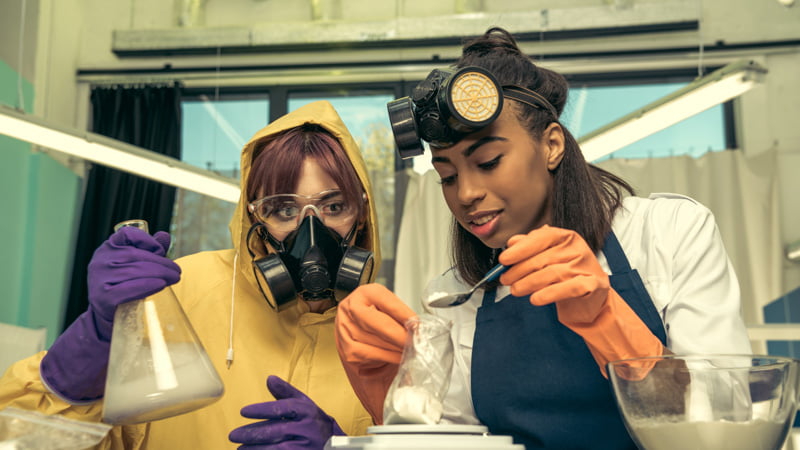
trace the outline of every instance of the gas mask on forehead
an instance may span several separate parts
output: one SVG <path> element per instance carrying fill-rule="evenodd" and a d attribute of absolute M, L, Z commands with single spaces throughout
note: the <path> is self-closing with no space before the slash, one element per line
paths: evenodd
<path fill-rule="evenodd" d="M 260 287 L 271 306 L 279 311 L 290 305 L 299 297 L 309 301 L 331 299 L 338 302 L 371 277 L 374 266 L 373 252 L 347 245 L 356 230 L 356 223 L 344 239 L 324 224 L 316 207 L 308 204 L 301 213 L 300 225 L 280 242 L 269 233 L 265 224 L 256 221 L 248 233 L 248 249 L 253 257 L 254 271 Z M 268 241 L 277 252 L 256 260 L 254 253 L 250 247 L 251 237 L 253 233 Z M 262 283 L 269 287 L 269 292 L 264 291 Z"/>
<path fill-rule="evenodd" d="M 437 147 L 447 147 L 453 145 L 467 135 L 476 132 L 494 122 L 502 110 L 504 97 L 525 103 L 535 108 L 549 112 L 556 121 L 558 117 L 555 109 L 543 96 L 527 88 L 510 85 L 501 87 L 495 77 L 488 70 L 475 66 L 468 66 L 453 72 L 436 68 L 421 82 L 414 89 L 412 95 L 388 102 L 387 108 L 399 155 L 404 159 L 424 154 L 423 140 Z"/>

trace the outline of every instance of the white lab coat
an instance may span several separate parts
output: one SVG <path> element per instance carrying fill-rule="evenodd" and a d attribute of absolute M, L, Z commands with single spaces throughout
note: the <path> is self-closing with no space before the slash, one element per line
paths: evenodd
<path fill-rule="evenodd" d="M 737 279 L 724 247 L 712 213 L 707 208 L 688 197 L 675 194 L 652 194 L 650 198 L 628 197 L 614 219 L 612 227 L 632 267 L 638 271 L 665 327 L 668 348 L 676 354 L 729 353 L 751 353 L 750 342 L 740 312 L 740 293 Z M 465 304 L 450 308 L 429 308 L 427 299 L 422 298 L 425 310 L 453 322 L 452 335 L 455 346 L 455 362 L 449 390 L 445 400 L 444 423 L 477 424 L 470 393 L 470 378 L 471 356 L 477 310 L 481 303 L 483 293 L 480 289 Z M 467 288 L 455 275 L 452 269 L 429 283 L 427 292 L 458 292 Z M 510 294 L 507 286 L 499 286 L 496 297 L 498 301 Z M 597 257 L 605 271 L 611 273 L 602 252 L 598 252 Z"/>

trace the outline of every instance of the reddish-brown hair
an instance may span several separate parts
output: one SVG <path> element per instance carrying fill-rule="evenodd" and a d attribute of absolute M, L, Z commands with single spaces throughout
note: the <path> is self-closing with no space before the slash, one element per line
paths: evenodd
<path fill-rule="evenodd" d="M 364 189 L 352 163 L 342 145 L 330 132 L 320 125 L 307 123 L 269 137 L 258 143 L 253 155 L 252 166 L 248 177 L 246 191 L 248 203 L 269 195 L 296 192 L 303 163 L 308 158 L 313 158 L 338 186 L 347 201 L 359 206 L 358 217 L 361 222 L 365 214 Z"/>

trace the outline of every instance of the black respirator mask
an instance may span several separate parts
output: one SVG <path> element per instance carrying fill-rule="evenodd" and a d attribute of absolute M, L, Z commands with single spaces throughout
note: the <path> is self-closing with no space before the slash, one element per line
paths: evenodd
<path fill-rule="evenodd" d="M 448 147 L 461 140 L 464 136 L 476 132 L 492 123 L 499 115 L 502 110 L 504 97 L 522 102 L 541 110 L 549 111 L 556 121 L 558 116 L 552 105 L 541 95 L 531 90 L 517 86 L 500 86 L 495 77 L 487 70 L 477 66 L 468 66 L 453 72 L 435 68 L 427 77 L 414 88 L 411 96 L 391 101 L 387 104 L 388 113 L 399 154 L 404 160 L 424 153 L 423 140 L 437 147 Z"/>
<path fill-rule="evenodd" d="M 307 214 L 302 220 L 298 228 L 291 232 L 283 241 L 279 241 L 269 234 L 265 225 L 259 222 L 255 223 L 248 233 L 248 249 L 253 259 L 254 271 L 260 286 L 263 281 L 268 286 L 271 296 L 262 290 L 270 305 L 280 311 L 294 302 L 299 296 L 308 301 L 334 299 L 337 303 L 361 284 L 365 282 L 371 277 L 374 266 L 373 252 L 347 245 L 356 229 L 356 224 L 344 239 L 328 227 L 314 214 Z M 250 239 L 253 232 L 269 242 L 278 252 L 256 260 L 254 253 L 250 248 Z"/>

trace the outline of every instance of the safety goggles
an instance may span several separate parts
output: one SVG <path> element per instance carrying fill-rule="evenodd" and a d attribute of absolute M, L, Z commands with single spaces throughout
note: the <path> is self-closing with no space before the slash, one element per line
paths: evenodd
<path fill-rule="evenodd" d="M 332 228 L 351 223 L 358 213 L 360 206 L 348 201 L 339 189 L 323 191 L 309 196 L 297 194 L 281 194 L 271 195 L 252 202 L 248 204 L 248 209 L 258 221 L 266 225 L 268 230 L 273 233 L 284 233 L 293 231 L 311 210 L 321 219 L 326 226 Z"/>

